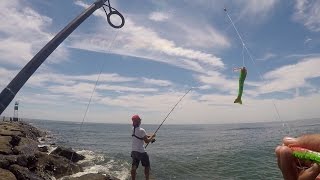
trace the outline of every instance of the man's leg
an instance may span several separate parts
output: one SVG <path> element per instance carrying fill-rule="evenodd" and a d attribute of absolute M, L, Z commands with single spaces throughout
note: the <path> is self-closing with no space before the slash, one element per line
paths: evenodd
<path fill-rule="evenodd" d="M 146 180 L 149 180 L 149 177 L 150 167 L 145 167 L 145 170 L 144 171 Z"/>
<path fill-rule="evenodd" d="M 131 179 L 134 180 L 136 179 L 136 171 L 137 167 L 134 165 L 132 165 L 131 172 Z"/>

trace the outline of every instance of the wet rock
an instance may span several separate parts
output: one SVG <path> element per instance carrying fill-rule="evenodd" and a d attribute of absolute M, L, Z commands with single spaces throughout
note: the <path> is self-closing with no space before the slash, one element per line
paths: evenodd
<path fill-rule="evenodd" d="M 78 165 L 73 163 L 85 158 L 84 156 L 77 154 L 70 147 L 69 149 L 60 147 L 58 147 L 55 153 L 49 155 L 40 151 L 48 152 L 48 146 L 37 147 L 39 144 L 38 139 L 46 135 L 37 129 L 25 123 L 17 122 L 0 122 L 0 180 L 4 179 L 33 180 L 51 180 L 53 175 L 56 178 L 60 178 L 66 176 L 82 171 L 82 168 Z M 68 160 L 73 156 L 72 161 Z"/>
<path fill-rule="evenodd" d="M 43 180 L 43 178 L 42 178 L 36 174 L 30 171 L 28 168 L 17 165 L 11 165 L 9 168 L 10 171 L 15 175 L 17 179 L 22 180 Z"/>
<path fill-rule="evenodd" d="M 6 180 L 17 180 L 14 174 L 11 172 L 5 169 L 1 169 L 0 167 L 0 175 L 1 179 Z"/>
<path fill-rule="evenodd" d="M 118 180 L 120 179 L 107 175 L 100 174 L 96 174 L 90 173 L 92 174 L 86 174 L 79 177 L 68 177 L 62 179 L 64 180 Z"/>
<path fill-rule="evenodd" d="M 17 162 L 17 160 L 18 156 L 16 155 L 0 155 L 0 162 L 1 168 L 7 169 L 10 165 L 18 163 Z"/>
<path fill-rule="evenodd" d="M 17 155 L 0 155 L 0 168 L 8 169 L 9 166 L 15 164 L 25 167 L 28 167 L 30 169 L 32 169 L 32 166 L 33 168 L 37 160 L 35 156 Z"/>
<path fill-rule="evenodd" d="M 11 165 L 9 160 L 8 160 L 4 158 L 2 159 L 0 159 L 0 168 L 2 168 L 6 169 Z"/>
<path fill-rule="evenodd" d="M 13 148 L 13 150 L 14 154 L 18 154 L 31 155 L 35 154 L 38 150 L 38 142 L 35 141 L 31 139 L 27 138 L 21 137 L 21 139 L 18 145 Z"/>
<path fill-rule="evenodd" d="M 47 146 L 42 146 L 38 147 L 38 150 L 41 152 L 48 152 L 49 151 L 49 147 Z"/>
<path fill-rule="evenodd" d="M 50 153 L 53 154 L 65 157 L 66 158 L 73 161 L 74 162 L 79 162 L 77 161 L 82 160 L 86 157 L 84 156 L 79 154 L 74 151 L 70 148 L 67 148 L 61 147 L 60 146 L 58 147 L 52 152 Z"/>
<path fill-rule="evenodd" d="M 18 136 L 14 136 L 16 135 L 10 137 L 12 137 L 12 138 L 10 142 L 10 143 L 13 147 L 18 145 L 20 142 L 21 138 Z"/>
<path fill-rule="evenodd" d="M 11 147 L 10 141 L 12 140 L 11 136 L 0 136 L 0 154 L 11 154 L 13 153 L 11 149 L 12 149 L 12 145 Z"/>
<path fill-rule="evenodd" d="M 49 154 L 51 155 L 49 155 L 45 153 L 37 153 L 36 156 L 38 160 L 36 163 L 36 171 L 40 173 L 45 173 L 53 176 L 57 178 L 63 177 L 64 176 L 69 175 L 82 171 L 82 168 L 78 165 L 63 157 L 56 155 Z"/>

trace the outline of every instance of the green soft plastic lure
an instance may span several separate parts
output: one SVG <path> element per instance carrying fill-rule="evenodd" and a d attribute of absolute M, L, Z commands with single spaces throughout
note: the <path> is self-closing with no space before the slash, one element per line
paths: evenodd
<path fill-rule="evenodd" d="M 318 152 L 312 151 L 304 148 L 298 147 L 291 147 L 292 153 L 293 151 L 293 156 L 297 158 L 302 160 L 306 160 L 311 161 L 315 163 L 320 164 L 320 153 Z"/>
<path fill-rule="evenodd" d="M 242 67 L 240 70 L 239 85 L 238 95 L 234 102 L 235 103 L 243 104 L 242 103 L 242 99 L 241 99 L 243 91 L 244 83 L 245 79 L 247 75 L 247 71 L 245 67 Z"/>

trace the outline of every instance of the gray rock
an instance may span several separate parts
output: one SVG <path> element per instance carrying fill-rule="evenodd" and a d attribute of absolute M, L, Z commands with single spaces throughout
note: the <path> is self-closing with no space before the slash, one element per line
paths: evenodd
<path fill-rule="evenodd" d="M 34 168 L 35 165 L 37 161 L 36 157 L 33 155 L 0 155 L 0 168 L 7 169 L 8 169 L 9 166 L 15 164 L 25 167 L 29 168 L 30 169 Z"/>
<path fill-rule="evenodd" d="M 15 154 L 32 155 L 34 155 L 38 150 L 38 142 L 28 138 L 22 137 L 21 138 L 21 139 L 18 145 L 13 148 L 14 155 Z"/>
<path fill-rule="evenodd" d="M 77 161 L 85 159 L 85 156 L 79 154 L 74 151 L 70 148 L 67 148 L 61 147 L 60 146 L 58 147 L 52 152 L 50 153 L 53 154 L 65 157 L 66 158 L 73 161 L 74 162 L 79 162 Z"/>
<path fill-rule="evenodd" d="M 48 146 L 40 146 L 42 147 L 38 147 L 38 150 L 41 152 L 46 152 L 46 154 L 49 150 Z"/>
<path fill-rule="evenodd" d="M 0 168 L 0 179 L 7 180 L 17 180 L 14 174 L 11 172 L 7 170 L 3 169 Z"/>
<path fill-rule="evenodd" d="M 57 178 L 63 177 L 64 176 L 69 175 L 82 171 L 82 168 L 78 165 L 63 157 L 56 155 L 49 154 L 51 155 L 49 155 L 45 153 L 37 153 L 36 156 L 38 160 L 36 163 L 36 170 L 38 173 L 45 173 L 53 176 Z"/>
<path fill-rule="evenodd" d="M 12 145 L 11 147 L 10 141 L 12 140 L 11 136 L 0 136 L 0 154 L 11 154 L 13 153 L 11 149 L 12 149 Z"/>
<path fill-rule="evenodd" d="M 18 145 L 20 142 L 21 138 L 18 136 L 10 136 L 12 137 L 12 141 L 11 139 L 10 143 L 13 147 Z"/>
<path fill-rule="evenodd" d="M 45 179 L 32 172 L 28 169 L 28 168 L 17 165 L 11 165 L 9 168 L 10 171 L 15 175 L 17 179 L 22 180 L 42 180 Z"/>

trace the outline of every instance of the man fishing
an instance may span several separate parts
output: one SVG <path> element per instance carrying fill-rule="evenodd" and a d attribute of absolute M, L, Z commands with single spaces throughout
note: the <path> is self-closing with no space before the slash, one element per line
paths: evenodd
<path fill-rule="evenodd" d="M 132 133 L 132 153 L 131 151 L 132 163 L 131 176 L 132 180 L 136 180 L 136 171 L 139 165 L 140 161 L 141 161 L 142 166 L 144 166 L 145 180 L 149 180 L 150 164 L 149 157 L 146 151 L 145 152 L 144 142 L 147 143 L 154 141 L 155 133 L 150 136 L 147 135 L 145 130 L 144 129 L 140 127 L 141 123 L 141 119 L 138 115 L 134 115 L 133 117 L 132 115 L 132 126 L 133 124 Z"/>
<path fill-rule="evenodd" d="M 234 102 L 235 103 L 237 103 L 242 104 L 242 100 L 241 99 L 243 91 L 244 83 L 247 73 L 247 71 L 245 67 L 238 67 L 240 68 L 235 68 L 232 70 L 237 71 L 241 70 L 240 71 L 239 84 L 239 88 L 238 95 Z"/>

